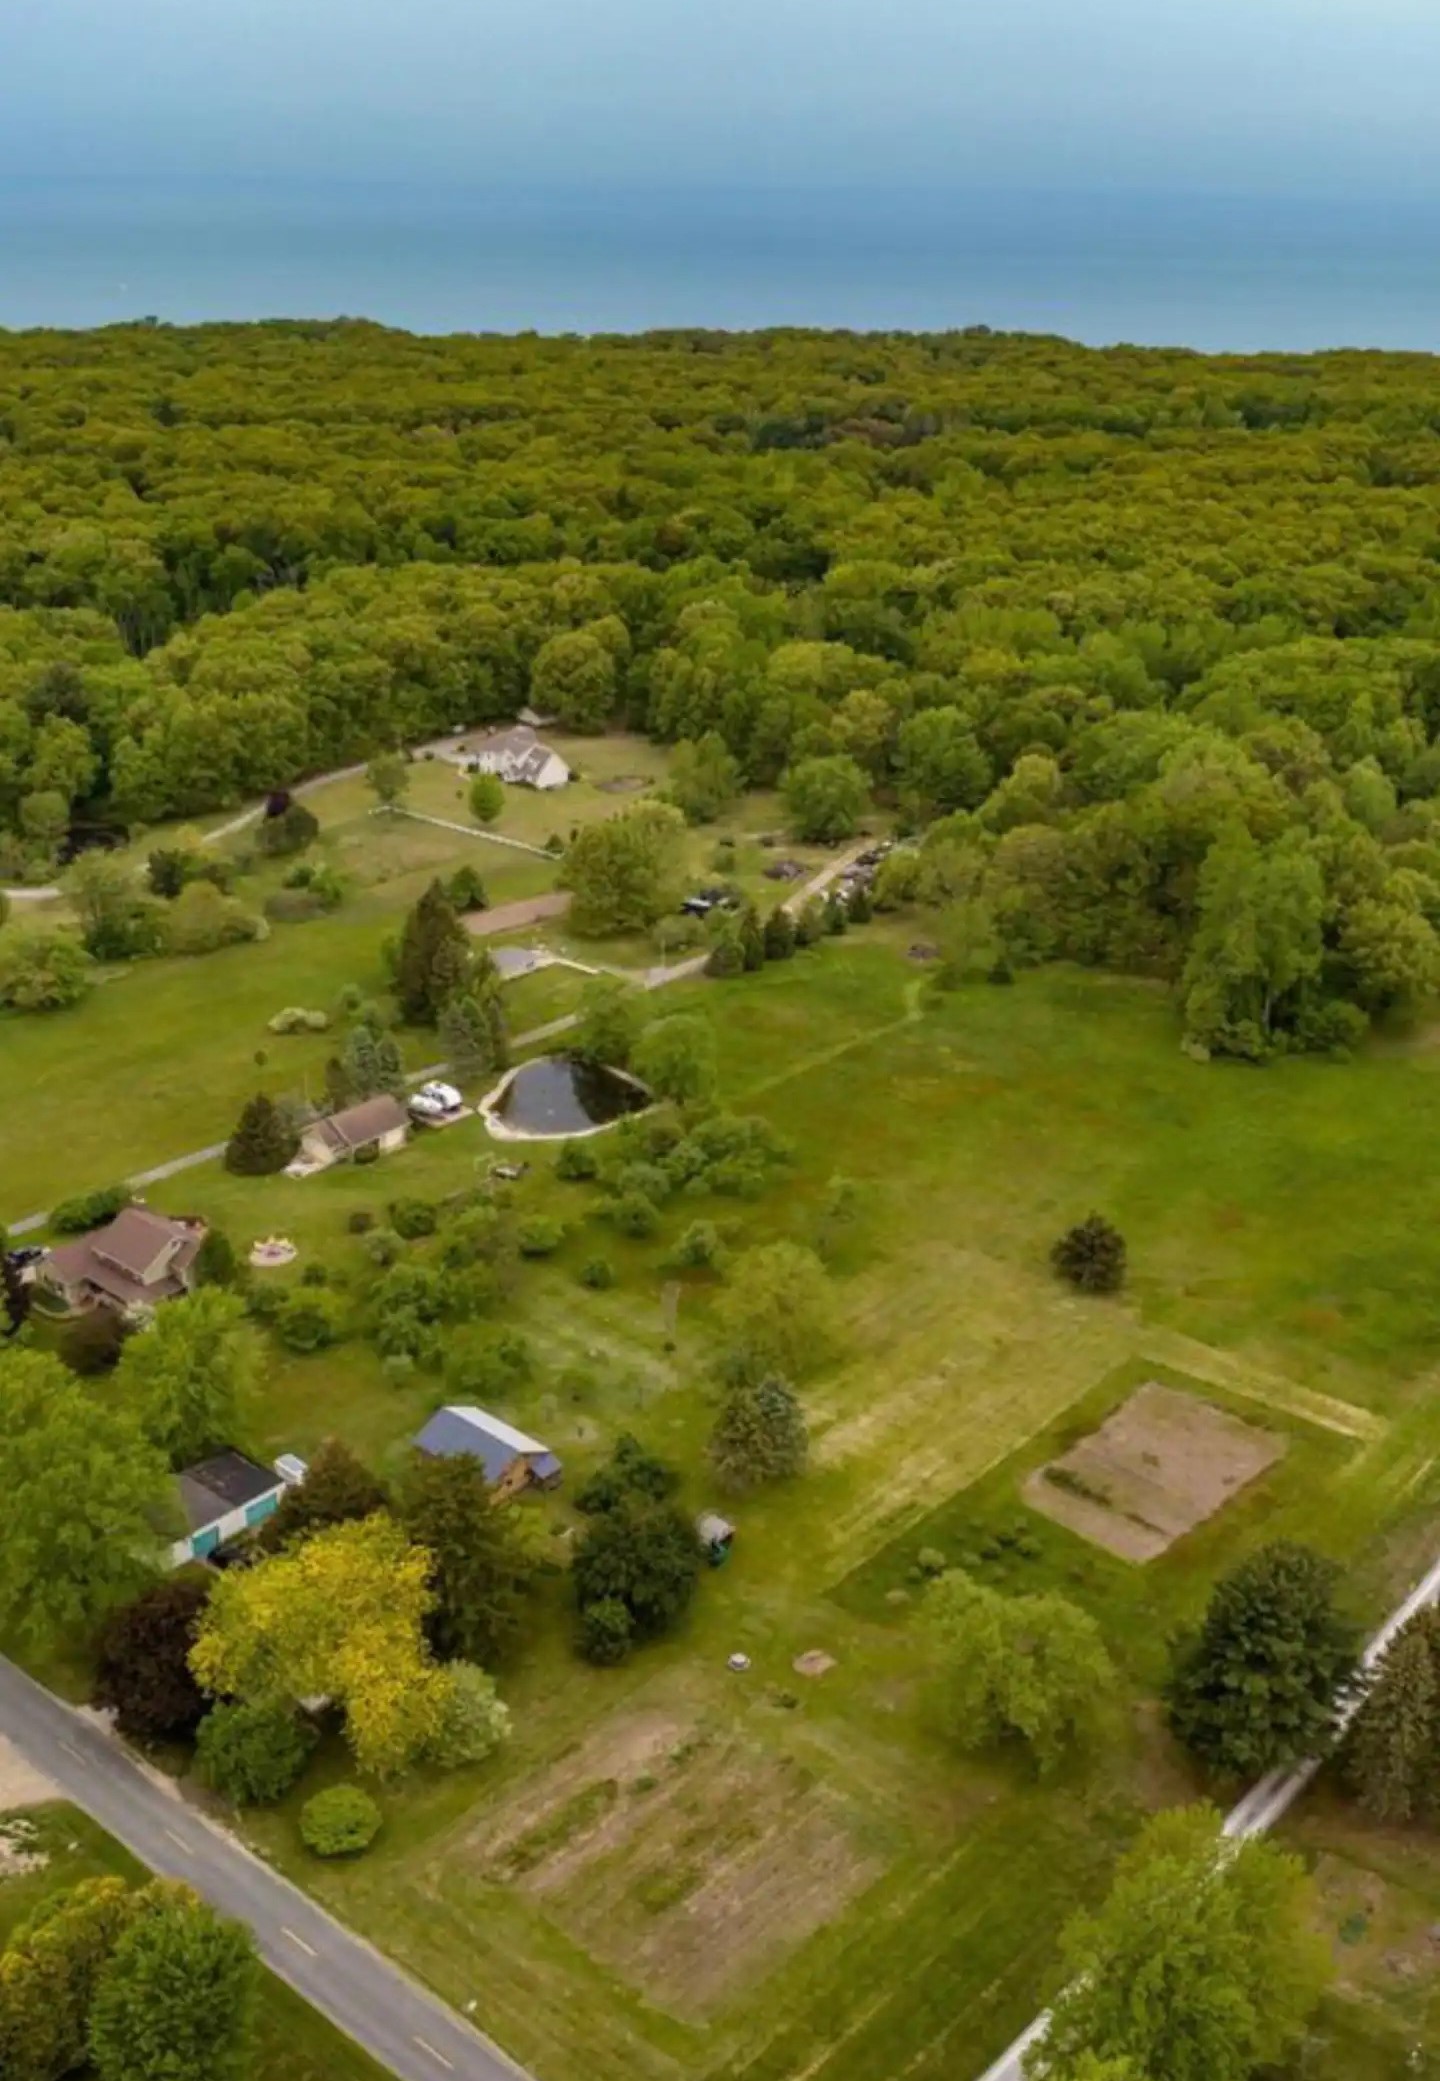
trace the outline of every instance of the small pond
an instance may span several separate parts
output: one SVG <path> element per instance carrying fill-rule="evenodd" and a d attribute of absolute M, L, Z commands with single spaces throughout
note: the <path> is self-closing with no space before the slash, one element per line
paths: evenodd
<path fill-rule="evenodd" d="M 515 1069 L 483 1109 L 495 1133 L 520 1137 L 568 1136 L 586 1132 L 612 1124 L 622 1116 L 645 1109 L 652 1095 L 637 1081 L 614 1070 L 559 1056 L 538 1058 Z"/>

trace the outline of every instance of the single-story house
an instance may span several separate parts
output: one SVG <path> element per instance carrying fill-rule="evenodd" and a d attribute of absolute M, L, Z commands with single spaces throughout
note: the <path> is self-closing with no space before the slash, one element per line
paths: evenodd
<path fill-rule="evenodd" d="M 448 1405 L 435 1412 L 413 1441 L 420 1451 L 434 1457 L 472 1456 L 480 1460 L 498 1500 L 531 1485 L 549 1488 L 558 1485 L 562 1470 L 559 1458 L 544 1445 L 475 1405 Z"/>
<path fill-rule="evenodd" d="M 288 1485 L 286 1478 L 236 1450 L 229 1448 L 182 1472 L 176 1477 L 182 1510 L 188 1528 L 186 1536 L 174 1542 L 169 1552 L 172 1567 L 204 1559 L 246 1530 L 259 1524 L 274 1512 Z"/>
<path fill-rule="evenodd" d="M 390 1094 L 381 1094 L 314 1122 L 302 1131 L 297 1163 L 304 1170 L 322 1169 L 353 1158 L 362 1150 L 372 1148 L 378 1153 L 388 1153 L 404 1146 L 409 1130 L 409 1118 L 403 1102 Z"/>
<path fill-rule="evenodd" d="M 509 729 L 486 738 L 469 748 L 468 761 L 473 769 L 496 774 L 506 782 L 547 790 L 564 786 L 571 779 L 571 769 L 562 757 L 539 739 L 534 728 L 527 723 L 518 723 Z"/>
<path fill-rule="evenodd" d="M 199 1220 L 173 1219 L 136 1205 L 123 1209 L 110 1223 L 55 1247 L 36 1268 L 36 1278 L 73 1312 L 104 1306 L 121 1311 L 139 1305 L 153 1306 L 188 1293 L 193 1285 L 195 1262 L 208 1230 Z"/>

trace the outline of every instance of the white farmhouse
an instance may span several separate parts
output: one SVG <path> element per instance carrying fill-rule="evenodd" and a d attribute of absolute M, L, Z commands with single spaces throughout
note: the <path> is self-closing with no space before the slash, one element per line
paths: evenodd
<path fill-rule="evenodd" d="M 528 724 L 518 723 L 509 729 L 482 740 L 469 749 L 466 760 L 471 769 L 496 774 L 505 782 L 547 790 L 564 786 L 571 779 L 571 769 L 562 757 L 539 739 L 534 728 Z"/>

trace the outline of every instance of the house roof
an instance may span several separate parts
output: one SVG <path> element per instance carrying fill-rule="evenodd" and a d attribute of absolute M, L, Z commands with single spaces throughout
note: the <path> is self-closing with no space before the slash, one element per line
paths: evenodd
<path fill-rule="evenodd" d="M 188 1529 L 192 1534 L 204 1530 L 233 1511 L 265 1497 L 284 1485 L 279 1475 L 235 1449 L 229 1448 L 179 1473 L 177 1480 Z"/>
<path fill-rule="evenodd" d="M 316 1129 L 335 1149 L 352 1150 L 377 1140 L 407 1123 L 407 1114 L 400 1100 L 389 1094 L 380 1094 L 316 1122 Z"/>
<path fill-rule="evenodd" d="M 518 723 L 507 730 L 494 733 L 478 742 L 472 749 L 476 755 L 504 755 L 517 757 L 537 746 L 538 741 L 534 727 L 524 723 Z"/>
<path fill-rule="evenodd" d="M 183 1275 L 191 1267 L 207 1232 L 204 1223 L 167 1218 L 142 1207 L 125 1208 L 113 1221 L 51 1251 L 46 1273 L 66 1286 L 89 1283 L 124 1305 L 171 1296 L 183 1290 Z"/>
<path fill-rule="evenodd" d="M 436 1457 L 470 1455 L 480 1460 L 491 1483 L 499 1479 L 518 1457 L 530 1458 L 537 1478 L 544 1480 L 560 1472 L 560 1461 L 545 1445 L 475 1405 L 448 1405 L 436 1411 L 414 1440 L 419 1450 Z"/>

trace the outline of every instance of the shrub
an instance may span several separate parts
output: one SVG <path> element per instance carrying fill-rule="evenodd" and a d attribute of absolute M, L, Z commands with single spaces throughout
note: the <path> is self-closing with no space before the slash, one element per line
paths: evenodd
<path fill-rule="evenodd" d="M 327 1030 L 330 1022 L 326 1013 L 297 1006 L 289 1006 L 274 1014 L 267 1023 L 267 1031 L 277 1035 L 287 1035 L 304 1032 L 321 1032 Z"/>
<path fill-rule="evenodd" d="M 598 1174 L 598 1158 L 587 1139 L 567 1141 L 562 1147 L 555 1161 L 555 1173 L 558 1178 L 569 1181 L 590 1181 Z"/>
<path fill-rule="evenodd" d="M 305 1802 L 300 1814 L 300 1833 L 307 1847 L 318 1857 L 356 1856 L 370 1846 L 382 1825 L 382 1810 L 371 1796 L 358 1787 L 341 1784 L 322 1790 Z"/>
<path fill-rule="evenodd" d="M 216 1705 L 200 1724 L 196 1745 L 196 1767 L 204 1781 L 222 1797 L 237 1805 L 271 1805 L 283 1798 L 303 1772 L 316 1739 L 313 1728 L 284 1705 L 231 1703 Z"/>
<path fill-rule="evenodd" d="M 579 1615 L 578 1647 L 582 1658 L 597 1666 L 615 1666 L 627 1660 L 633 1643 L 633 1623 L 627 1605 L 617 1597 L 605 1597 L 583 1607 Z"/>
<path fill-rule="evenodd" d="M 396 1233 L 405 1240 L 413 1240 L 435 1234 L 438 1219 L 437 1210 L 433 1203 L 415 1198 L 394 1201 L 389 1209 L 391 1222 Z"/>
<path fill-rule="evenodd" d="M 612 1203 L 608 1210 L 609 1219 L 621 1235 L 637 1240 L 646 1240 L 654 1235 L 660 1224 L 660 1212 L 653 1201 L 638 1192 L 623 1196 Z"/>
<path fill-rule="evenodd" d="M 354 1153 L 354 1162 L 358 1165 L 368 1166 L 378 1161 L 379 1149 L 375 1143 L 368 1143 L 360 1146 Z"/>
<path fill-rule="evenodd" d="M 367 1236 L 363 1247 L 370 1261 L 383 1269 L 392 1266 L 403 1253 L 404 1246 L 402 1238 L 391 1227 L 374 1228 Z"/>
<path fill-rule="evenodd" d="M 341 1304 L 337 1296 L 324 1288 L 304 1287 L 287 1294 L 275 1314 L 273 1324 L 276 1336 L 287 1349 L 300 1354 L 309 1354 L 338 1342 L 342 1334 Z"/>
<path fill-rule="evenodd" d="M 576 1494 L 574 1506 L 584 1514 L 600 1514 L 618 1508 L 627 1498 L 638 1496 L 654 1502 L 665 1501 L 678 1486 L 679 1476 L 675 1469 L 650 1452 L 630 1433 L 621 1433 L 608 1461 L 593 1473 Z"/>
<path fill-rule="evenodd" d="M 1124 1281 L 1126 1266 L 1126 1245 L 1118 1230 L 1096 1212 L 1058 1238 L 1051 1251 L 1051 1262 L 1056 1273 L 1081 1292 L 1105 1294 L 1117 1292 Z"/>
<path fill-rule="evenodd" d="M 445 886 L 445 894 L 452 907 L 459 913 L 488 909 L 488 897 L 484 882 L 478 871 L 472 865 L 462 865 L 449 879 Z"/>
<path fill-rule="evenodd" d="M 561 1246 L 565 1233 L 563 1225 L 552 1217 L 535 1215 L 520 1223 L 516 1231 L 516 1244 L 521 1256 L 528 1258 L 543 1258 L 554 1254 Z"/>
<path fill-rule="evenodd" d="M 347 1231 L 353 1235 L 363 1235 L 375 1230 L 375 1215 L 370 1209 L 356 1209 L 351 1211 L 347 1218 Z"/>
<path fill-rule="evenodd" d="M 701 1220 L 690 1224 L 679 1239 L 670 1255 L 669 1263 L 676 1269 L 718 1269 L 723 1263 L 727 1254 L 719 1229 L 713 1222 Z"/>
<path fill-rule="evenodd" d="M 596 1257 L 588 1260 L 581 1268 L 579 1274 L 580 1283 L 591 1290 L 600 1291 L 608 1289 L 614 1285 L 616 1274 L 608 1258 Z"/>
<path fill-rule="evenodd" d="M 77 1376 L 92 1377 L 108 1373 L 114 1368 L 130 1332 L 123 1318 L 112 1309 L 101 1307 L 90 1310 L 67 1323 L 60 1334 L 59 1350 L 62 1360 Z"/>
<path fill-rule="evenodd" d="M 118 1184 L 62 1201 L 53 1211 L 50 1218 L 50 1227 L 54 1233 L 62 1235 L 79 1234 L 107 1223 L 132 1202 L 133 1195 L 127 1186 Z"/>

